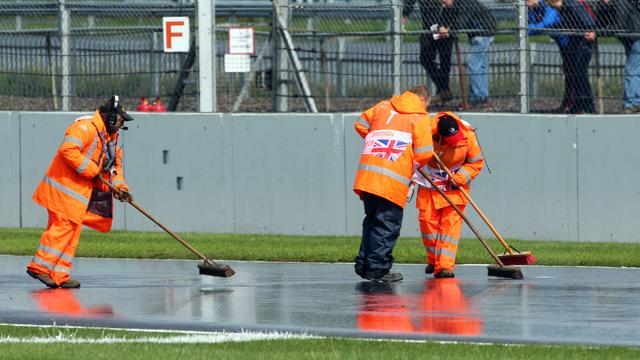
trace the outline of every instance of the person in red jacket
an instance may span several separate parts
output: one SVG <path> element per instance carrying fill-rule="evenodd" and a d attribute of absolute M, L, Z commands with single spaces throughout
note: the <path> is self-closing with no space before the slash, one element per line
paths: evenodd
<path fill-rule="evenodd" d="M 453 202 L 463 213 L 467 200 L 456 186 L 460 186 L 468 192 L 470 183 L 480 172 L 484 164 L 484 160 L 473 127 L 451 112 L 441 112 L 434 116 L 432 124 L 434 145 L 436 154 L 453 173 L 454 178 L 450 179 L 446 172 L 433 160 L 423 167 L 422 171 L 428 174 L 437 186 L 444 191 Z M 420 172 L 416 172 L 412 180 L 419 185 L 416 206 L 419 210 L 419 221 L 422 240 L 427 254 L 427 266 L 425 272 L 429 274 L 434 273 L 435 278 L 445 278 L 454 277 L 455 262 L 462 223 L 462 219 L 438 191 L 429 184 Z"/>
<path fill-rule="evenodd" d="M 80 117 L 66 129 L 65 136 L 44 177 L 34 192 L 33 200 L 48 210 L 48 223 L 32 261 L 27 266 L 27 274 L 51 288 L 80 288 L 80 282 L 70 277 L 76 249 L 79 241 L 82 224 L 98 231 L 107 232 L 111 229 L 113 213 L 113 204 L 111 192 L 101 181 L 99 177 L 111 182 L 120 192 L 113 192 L 113 196 L 122 201 L 131 201 L 132 197 L 124 179 L 122 167 L 122 150 L 118 145 L 118 131 L 123 127 L 124 121 L 134 120 L 126 112 L 117 95 L 106 102 L 91 116 Z"/>
<path fill-rule="evenodd" d="M 365 215 L 360 249 L 355 259 L 355 273 L 365 279 L 377 282 L 393 282 L 403 280 L 400 273 L 390 272 L 393 262 L 392 252 L 399 235 L 408 188 L 413 172 L 413 163 L 425 164 L 433 157 L 433 148 L 429 116 L 427 112 L 431 97 L 429 89 L 424 85 L 416 85 L 412 89 L 390 99 L 380 102 L 362 113 L 361 117 L 355 125 L 355 129 L 365 140 L 361 155 L 353 189 L 360 197 L 364 204 Z"/>

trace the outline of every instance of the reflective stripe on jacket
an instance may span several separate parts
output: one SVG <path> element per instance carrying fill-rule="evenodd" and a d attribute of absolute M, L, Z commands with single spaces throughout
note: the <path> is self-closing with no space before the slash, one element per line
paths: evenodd
<path fill-rule="evenodd" d="M 455 183 L 461 185 L 468 193 L 471 182 L 480 172 L 485 162 L 476 137 L 474 127 L 451 112 L 440 112 L 433 117 L 431 127 L 435 130 L 441 116 L 446 114 L 453 117 L 458 123 L 460 129 L 464 135 L 463 139 L 454 145 L 447 144 L 440 140 L 437 130 L 433 131 L 435 152 L 445 164 L 453 172 Z M 420 173 L 414 174 L 414 180 L 420 185 L 416 202 L 416 207 L 420 209 L 426 209 L 431 196 L 437 209 L 451 205 L 434 189 L 430 189 L 426 180 Z M 445 172 L 440 170 L 438 164 L 434 159 L 421 169 L 432 176 L 436 180 L 441 179 L 448 184 L 449 180 Z M 467 201 L 458 189 L 451 190 L 450 186 L 441 187 L 456 205 L 465 205 Z"/>
<path fill-rule="evenodd" d="M 433 158 L 433 147 L 429 117 L 420 100 L 416 94 L 407 91 L 402 94 L 381 102 L 362 113 L 361 118 L 355 123 L 355 129 L 366 140 L 362 151 L 353 189 L 359 195 L 365 192 L 382 197 L 402 207 L 405 206 L 408 187 L 413 171 L 413 161 L 423 165 Z"/>
<path fill-rule="evenodd" d="M 79 224 L 83 222 L 91 196 L 92 190 L 96 185 L 95 177 L 102 171 L 102 167 L 105 157 L 106 142 L 117 141 L 117 133 L 109 136 L 99 112 L 97 111 L 91 116 L 80 117 L 66 129 L 65 136 L 44 177 L 36 189 L 32 197 L 35 202 L 55 213 L 66 218 L 75 223 Z M 125 184 L 120 160 L 115 168 L 117 175 L 112 179 L 107 172 L 101 172 L 106 179 Z M 102 231 L 111 225 L 111 218 L 104 218 L 104 224 L 96 224 Z M 120 185 L 123 189 L 128 190 L 125 185 Z"/>

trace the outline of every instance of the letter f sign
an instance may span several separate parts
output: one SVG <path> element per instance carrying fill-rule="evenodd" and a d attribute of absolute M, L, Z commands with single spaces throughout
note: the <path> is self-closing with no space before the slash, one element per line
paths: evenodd
<path fill-rule="evenodd" d="M 189 17 L 163 17 L 163 24 L 164 52 L 189 52 Z"/>

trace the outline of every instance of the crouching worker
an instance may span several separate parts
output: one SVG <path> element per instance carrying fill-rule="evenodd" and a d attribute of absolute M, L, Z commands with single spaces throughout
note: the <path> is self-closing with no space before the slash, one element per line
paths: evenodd
<path fill-rule="evenodd" d="M 133 200 L 123 177 L 122 164 L 122 152 L 118 144 L 118 132 L 123 126 L 124 122 L 133 120 L 120 104 L 118 96 L 114 96 L 96 110 L 93 115 L 80 117 L 66 129 L 64 138 L 43 179 L 39 184 L 33 196 L 34 201 L 48 210 L 48 223 L 34 257 L 27 267 L 27 274 L 51 288 L 80 288 L 80 282 L 71 278 L 70 275 L 83 224 L 100 232 L 107 232 L 111 229 L 113 213 L 113 200 L 109 188 L 101 182 L 100 177 L 112 183 L 119 191 L 112 195 L 122 201 Z"/>
<path fill-rule="evenodd" d="M 355 273 L 365 279 L 376 282 L 394 282 L 404 279 L 400 273 L 390 272 L 393 262 L 392 252 L 400 232 L 407 192 L 413 172 L 414 161 L 424 166 L 433 156 L 433 147 L 429 116 L 427 112 L 431 97 L 429 89 L 424 85 L 416 85 L 410 90 L 379 103 L 365 111 L 355 125 L 356 130 L 365 140 L 356 176 L 353 190 L 363 200 L 365 215 L 360 248 L 355 260 Z"/>
<path fill-rule="evenodd" d="M 453 179 L 449 178 L 445 170 L 440 168 L 434 158 L 421 170 L 430 176 L 435 185 L 439 187 L 463 213 L 467 200 L 456 186 L 462 186 L 468 193 L 471 181 L 479 174 L 484 164 L 484 160 L 474 130 L 471 125 L 450 112 L 440 112 L 432 118 L 433 140 L 435 152 L 454 175 Z M 416 205 L 419 211 L 419 222 L 422 240 L 427 254 L 427 266 L 425 272 L 437 278 L 450 278 L 454 277 L 455 262 L 462 223 L 462 219 L 446 200 L 417 170 L 412 180 L 419 185 Z"/>

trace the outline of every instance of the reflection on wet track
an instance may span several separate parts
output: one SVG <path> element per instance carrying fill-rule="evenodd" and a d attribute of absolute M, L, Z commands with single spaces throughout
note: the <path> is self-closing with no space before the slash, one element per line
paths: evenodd
<path fill-rule="evenodd" d="M 216 331 L 273 330 L 322 335 L 381 338 L 457 340 L 489 342 L 605 344 L 640 346 L 640 269 L 630 268 L 529 267 L 523 270 L 525 280 L 487 278 L 485 266 L 458 266 L 455 279 L 435 279 L 424 274 L 422 265 L 395 265 L 395 269 L 404 273 L 405 280 L 401 283 L 386 285 L 364 282 L 354 274 L 352 264 L 327 264 L 228 262 L 238 273 L 232 278 L 218 278 L 198 275 L 197 261 L 161 260 L 77 259 L 73 276 L 82 282 L 81 289 L 47 289 L 24 273 L 29 257 L 0 256 L 0 323 L 62 324 L 137 328 Z"/>

